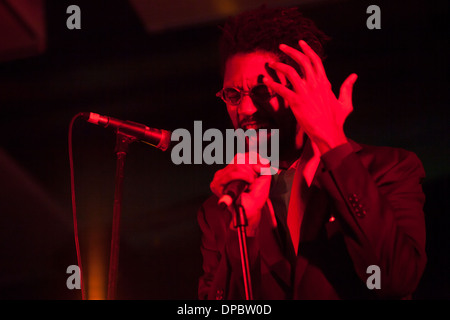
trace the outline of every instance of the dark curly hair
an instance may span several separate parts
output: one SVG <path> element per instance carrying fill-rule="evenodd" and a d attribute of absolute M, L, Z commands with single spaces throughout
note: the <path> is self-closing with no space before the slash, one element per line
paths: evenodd
<path fill-rule="evenodd" d="M 283 43 L 295 48 L 300 49 L 298 41 L 302 39 L 323 59 L 325 58 L 323 45 L 331 39 L 323 32 L 317 28 L 315 24 L 311 19 L 304 17 L 297 7 L 283 8 L 268 8 L 265 4 L 257 9 L 244 12 L 236 16 L 228 18 L 225 24 L 221 29 L 223 31 L 219 46 L 220 52 L 220 62 L 222 74 L 223 74 L 227 59 L 233 55 L 239 53 L 248 53 L 258 51 L 263 51 L 273 53 L 283 62 L 292 66 L 298 69 L 297 65 L 294 61 L 279 50 L 278 46 Z"/>

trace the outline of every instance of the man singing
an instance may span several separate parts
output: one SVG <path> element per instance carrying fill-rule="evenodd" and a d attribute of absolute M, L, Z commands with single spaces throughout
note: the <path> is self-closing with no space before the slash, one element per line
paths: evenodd
<path fill-rule="evenodd" d="M 220 209 L 217 202 L 230 182 L 240 180 L 247 182 L 248 189 L 241 194 L 240 202 L 248 218 L 247 241 L 253 299 L 409 299 L 417 286 L 426 266 L 424 206 L 425 197 L 422 191 L 421 182 L 425 175 L 421 162 L 415 154 L 402 149 L 364 145 L 350 140 L 343 131 L 344 122 L 352 110 L 352 88 L 358 76 L 352 74 L 342 83 L 338 97 L 333 93 L 322 63 L 324 56 L 323 45 L 329 38 L 295 8 L 270 8 L 262 7 L 229 19 L 223 28 L 221 45 L 223 76 L 223 88 L 218 94 L 224 101 L 235 128 L 250 129 L 279 129 L 279 171 L 274 175 L 260 175 L 260 163 L 231 163 L 216 173 L 211 184 L 212 195 L 199 210 L 198 219 L 202 232 L 203 273 L 199 282 L 199 299 L 246 299 L 238 235 L 233 225 L 233 209 Z M 376 286 L 370 285 L 372 272 L 377 272 Z"/>

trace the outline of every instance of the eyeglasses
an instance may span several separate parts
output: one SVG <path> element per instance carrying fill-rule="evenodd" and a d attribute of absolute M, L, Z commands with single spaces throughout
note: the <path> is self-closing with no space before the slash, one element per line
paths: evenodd
<path fill-rule="evenodd" d="M 276 95 L 276 94 L 272 91 L 264 84 L 260 84 L 255 86 L 249 90 L 241 90 L 232 87 L 224 88 L 217 93 L 216 96 L 221 98 L 224 102 L 233 105 L 239 105 L 242 99 L 245 95 L 249 95 L 252 100 L 257 103 L 267 103 L 270 99 Z"/>

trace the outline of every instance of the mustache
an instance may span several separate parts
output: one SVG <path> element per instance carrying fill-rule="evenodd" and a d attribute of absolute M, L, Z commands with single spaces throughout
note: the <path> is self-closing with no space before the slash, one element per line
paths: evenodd
<path fill-rule="evenodd" d="M 249 126 L 260 125 L 264 127 L 272 127 L 274 124 L 271 118 L 251 117 L 247 117 L 239 121 L 239 127 L 244 129 Z"/>
<path fill-rule="evenodd" d="M 267 112 L 260 110 L 259 110 L 254 113 L 250 115 L 246 115 L 241 118 L 239 116 L 238 121 L 238 126 L 242 128 L 249 125 L 260 124 L 264 124 L 267 126 L 274 126 L 275 124 L 273 117 Z"/>

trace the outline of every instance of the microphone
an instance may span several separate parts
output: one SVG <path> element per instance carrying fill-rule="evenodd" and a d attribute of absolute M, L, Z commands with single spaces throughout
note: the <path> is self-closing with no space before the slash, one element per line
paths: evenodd
<path fill-rule="evenodd" d="M 224 190 L 224 195 L 219 199 L 218 203 L 221 209 L 224 209 L 230 206 L 240 197 L 241 193 L 245 191 L 248 187 L 249 184 L 246 181 L 242 180 L 237 180 L 229 182 L 225 187 Z"/>
<path fill-rule="evenodd" d="M 91 123 L 105 127 L 110 127 L 116 129 L 120 129 L 123 133 L 134 137 L 163 151 L 167 150 L 170 144 L 171 140 L 171 132 L 166 130 L 150 128 L 142 124 L 136 123 L 131 121 L 127 121 L 116 119 L 111 117 L 105 116 L 90 112 L 83 112 L 81 115 L 85 120 Z"/>

